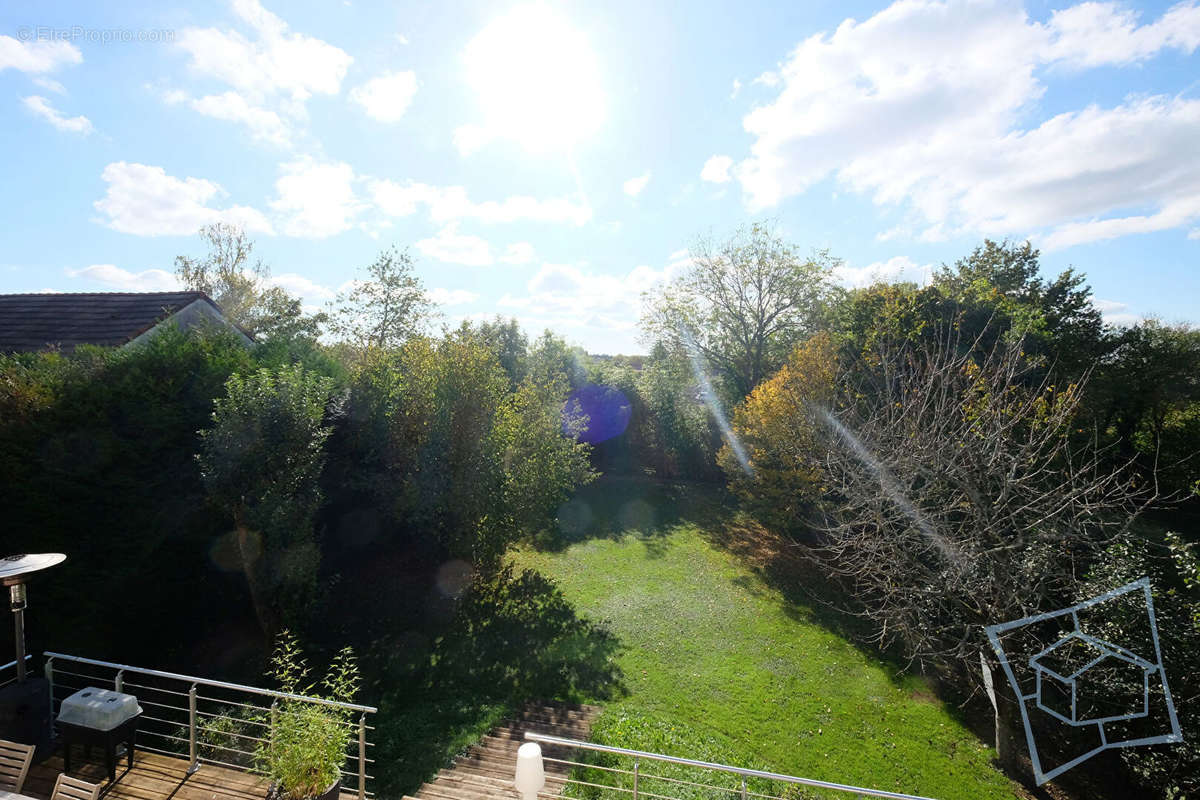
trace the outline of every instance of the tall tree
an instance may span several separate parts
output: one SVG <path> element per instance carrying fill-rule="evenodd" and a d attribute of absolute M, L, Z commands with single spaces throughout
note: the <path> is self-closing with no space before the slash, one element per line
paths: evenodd
<path fill-rule="evenodd" d="M 237 550 L 260 625 L 265 633 L 274 634 L 282 624 L 295 625 L 313 598 L 320 555 L 314 536 L 314 519 L 322 499 L 318 481 L 325 462 L 324 444 L 331 430 L 322 425 L 333 382 L 296 366 L 231 376 L 226 385 L 227 397 L 215 399 L 212 426 L 201 432 L 201 449 L 197 456 L 203 481 L 213 503 L 227 512 L 233 520 Z"/>
<path fill-rule="evenodd" d="M 740 401 L 764 378 L 780 367 L 796 343 L 819 328 L 828 302 L 835 290 L 830 275 L 839 262 L 823 250 L 806 257 L 763 224 L 755 224 L 718 243 L 702 238 L 691 251 L 691 267 L 671 283 L 648 296 L 642 324 L 647 344 L 662 344 L 675 356 L 698 356 L 723 380 L 728 400 Z"/>
<path fill-rule="evenodd" d="M 200 228 L 199 235 L 208 246 L 208 253 L 200 258 L 184 255 L 175 257 L 176 276 L 186 289 L 205 292 L 221 309 L 226 318 L 262 339 L 302 336 L 316 339 L 326 318 L 324 314 L 308 315 L 304 313 L 301 302 L 279 287 L 270 285 L 270 268 L 260 259 L 253 258 L 254 242 L 247 237 L 243 229 L 233 224 L 218 222 Z"/>
<path fill-rule="evenodd" d="M 410 337 L 423 331 L 433 315 L 430 301 L 419 278 L 415 275 L 413 262 L 407 251 L 399 251 L 394 246 L 381 252 L 376 261 L 367 267 L 367 281 L 357 281 L 349 292 L 339 294 L 334 305 L 332 324 L 333 332 L 346 342 L 361 349 L 372 348 L 385 349 L 395 347 Z"/>
<path fill-rule="evenodd" d="M 509 378 L 511 387 L 515 390 L 524 378 L 528 368 L 527 364 L 529 347 L 528 339 L 515 317 L 505 320 L 498 315 L 491 322 L 483 321 L 478 323 L 479 334 L 492 347 Z"/>
<path fill-rule="evenodd" d="M 1102 316 L 1092 302 L 1092 293 L 1083 276 L 1069 268 L 1050 281 L 1041 276 L 1040 253 L 1029 243 L 987 240 L 970 255 L 938 270 L 934 275 L 933 286 L 962 307 L 963 323 L 968 334 L 998 321 L 1003 324 L 994 327 L 1024 338 L 1028 347 L 1056 364 L 1060 372 L 1074 378 L 1092 365 L 1105 351 Z"/>

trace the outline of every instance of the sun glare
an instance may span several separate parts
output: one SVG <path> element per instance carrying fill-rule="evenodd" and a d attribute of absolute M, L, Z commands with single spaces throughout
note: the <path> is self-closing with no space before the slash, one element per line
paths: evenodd
<path fill-rule="evenodd" d="M 598 129 L 604 117 L 604 98 L 597 61 L 586 37 L 553 9 L 543 5 L 520 6 L 490 23 L 468 43 L 465 54 L 467 81 L 477 93 L 488 135 L 514 139 L 530 151 L 568 150 Z"/>

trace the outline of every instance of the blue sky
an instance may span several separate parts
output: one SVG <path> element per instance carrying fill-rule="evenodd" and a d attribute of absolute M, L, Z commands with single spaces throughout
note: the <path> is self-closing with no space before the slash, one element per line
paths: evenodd
<path fill-rule="evenodd" d="M 686 266 L 686 250 L 700 234 L 726 235 L 742 223 L 767 218 L 801 247 L 828 248 L 845 262 L 838 279 L 855 286 L 875 277 L 921 279 L 931 266 L 966 255 L 984 236 L 1033 239 L 1050 274 L 1072 265 L 1086 272 L 1104 311 L 1118 323 L 1151 314 L 1179 322 L 1200 318 L 1200 0 L 1174 4 L 999 2 L 747 2 L 369 3 L 359 0 L 294 3 L 235 0 L 231 3 L 6 3 L 0 11 L 0 145 L 7 153 L 0 207 L 6 221 L 0 291 L 115 291 L 171 289 L 174 256 L 202 252 L 195 230 L 221 219 L 244 224 L 280 284 L 320 306 L 390 244 L 409 248 L 449 324 L 468 316 L 515 315 L 533 332 L 549 326 L 593 352 L 641 352 L 636 326 L 640 293 Z"/>

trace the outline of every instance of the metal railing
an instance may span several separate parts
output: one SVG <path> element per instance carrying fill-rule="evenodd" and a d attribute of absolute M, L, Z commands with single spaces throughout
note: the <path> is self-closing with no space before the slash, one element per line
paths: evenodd
<path fill-rule="evenodd" d="M 713 796 L 731 795 L 740 800 L 786 800 L 779 795 L 751 790 L 746 782 L 750 779 L 761 782 L 797 785 L 869 797 L 888 798 L 892 800 L 933 800 L 927 797 L 867 788 L 683 758 L 660 754 L 615 747 L 531 732 L 526 732 L 523 737 L 529 741 L 574 749 L 591 751 L 626 757 L 632 760 L 632 770 L 544 756 L 543 761 L 567 766 L 571 773 L 564 779 L 566 786 L 575 785 L 620 792 L 631 795 L 630 799 L 676 800 L 669 795 L 646 790 L 642 784 L 648 781 L 703 790 Z M 713 772 L 728 774 L 740 778 L 739 786 L 732 787 L 687 780 L 644 772 L 641 767 L 643 761 L 662 762 Z M 607 773 L 627 776 L 630 786 L 622 786 L 602 784 L 575 777 L 581 770 L 596 770 Z M 543 792 L 546 796 L 559 797 L 564 795 Z"/>
<path fill-rule="evenodd" d="M 0 689 L 16 681 L 17 677 L 16 669 L 17 661 L 14 660 L 0 666 Z M 27 654 L 24 660 L 28 663 L 32 656 Z M 11 669 L 11 675 L 8 673 Z"/>
<path fill-rule="evenodd" d="M 368 785 L 375 777 L 367 773 L 374 761 L 368 754 L 373 745 L 369 740 L 368 716 L 377 712 L 375 707 L 326 700 L 203 678 L 46 651 L 44 670 L 51 687 L 51 712 L 55 717 L 62 700 L 84 687 L 111 685 L 115 690 L 136 695 L 143 710 L 138 729 L 138 749 L 189 759 L 189 775 L 204 763 L 251 772 L 258 747 L 271 744 L 282 703 L 303 703 L 331 708 L 345 717 L 338 722 L 353 730 L 345 762 L 340 770 L 344 786 L 356 786 L 358 800 L 374 796 Z"/>

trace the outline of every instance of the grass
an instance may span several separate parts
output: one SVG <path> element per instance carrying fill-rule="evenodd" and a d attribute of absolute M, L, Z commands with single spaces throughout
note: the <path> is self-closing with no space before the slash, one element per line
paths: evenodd
<path fill-rule="evenodd" d="M 532 569 L 555 582 L 578 616 L 602 623 L 620 645 L 613 656 L 623 685 L 596 724 L 593 740 L 608 744 L 949 800 L 985 800 L 1025 796 L 990 764 L 995 753 L 961 724 L 918 678 L 898 676 L 894 667 L 868 655 L 826 626 L 810 607 L 787 599 L 740 558 L 714 542 L 722 540 L 724 519 L 707 498 L 641 483 L 606 480 L 582 492 L 564 516 L 574 521 L 556 547 L 522 548 L 511 557 L 517 569 Z M 692 780 L 701 779 L 658 764 L 656 774 Z M 666 792 L 643 779 L 641 789 L 680 796 L 680 785 Z M 850 796 L 807 793 L 795 788 L 790 797 Z"/>

